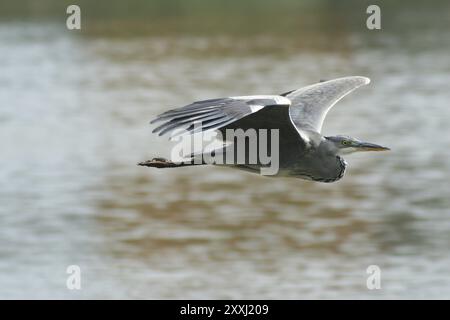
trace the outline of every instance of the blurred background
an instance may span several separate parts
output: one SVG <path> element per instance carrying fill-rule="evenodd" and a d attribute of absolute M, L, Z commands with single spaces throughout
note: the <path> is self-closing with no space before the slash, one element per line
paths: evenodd
<path fill-rule="evenodd" d="M 190 0 L 125 1 L 7 0 L 0 3 L 0 298 L 129 298 L 294 299 L 317 298 L 450 298 L 450 125 L 450 1 L 338 1 L 254 0 L 246 1 Z M 168 171 L 139 167 L 135 163 L 157 156 L 170 156 L 168 139 L 153 136 L 148 121 L 161 112 L 196 100 L 234 95 L 277 94 L 326 79 L 350 75 L 370 76 L 372 83 L 343 99 L 328 115 L 324 128 L 324 134 L 345 134 L 391 147 L 391 153 L 370 153 L 346 157 L 349 167 L 343 180 L 329 185 L 293 179 L 274 179 L 225 168 L 192 168 Z M 78 4 L 81 8 L 81 30 L 66 29 L 67 5 Z M 381 290 L 366 289 L 366 268 L 373 264 L 381 267 Z M 367 5 L 380 5 L 382 30 L 366 29 Z M 66 289 L 67 265 L 80 265 L 82 290 Z"/>

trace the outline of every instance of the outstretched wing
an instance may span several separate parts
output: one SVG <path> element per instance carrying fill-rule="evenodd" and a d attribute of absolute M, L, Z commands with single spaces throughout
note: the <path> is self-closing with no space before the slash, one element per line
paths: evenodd
<path fill-rule="evenodd" d="M 162 122 L 163 123 L 153 130 L 153 133 L 158 133 L 160 136 L 178 129 L 185 129 L 174 135 L 189 133 L 191 134 L 203 131 L 219 129 L 240 119 L 267 107 L 270 108 L 278 106 L 288 106 L 292 103 L 288 98 L 275 95 L 268 95 L 266 96 L 259 95 L 255 96 L 241 96 L 199 101 L 181 108 L 171 110 L 161 114 L 150 123 Z M 198 127 L 196 124 L 202 124 Z"/>
<path fill-rule="evenodd" d="M 325 118 L 328 111 L 342 98 L 357 88 L 370 82 L 369 78 L 358 76 L 351 76 L 317 83 L 306 87 L 282 94 L 292 101 L 289 112 L 292 121 L 298 130 L 308 130 L 315 131 L 320 133 Z"/>

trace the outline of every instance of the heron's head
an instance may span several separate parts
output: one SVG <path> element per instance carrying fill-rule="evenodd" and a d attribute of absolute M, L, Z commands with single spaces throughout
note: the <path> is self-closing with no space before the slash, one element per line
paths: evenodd
<path fill-rule="evenodd" d="M 328 145 L 332 152 L 338 155 L 344 155 L 354 153 L 360 151 L 386 151 L 391 149 L 375 144 L 361 141 L 357 139 L 348 136 L 344 136 L 338 135 L 340 136 L 329 136 L 324 138 L 328 141 Z"/>

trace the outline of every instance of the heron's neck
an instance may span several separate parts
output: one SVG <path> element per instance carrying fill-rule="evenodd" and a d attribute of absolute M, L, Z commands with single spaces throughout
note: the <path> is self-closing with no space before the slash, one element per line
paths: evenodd
<path fill-rule="evenodd" d="M 335 144 L 327 139 L 323 137 L 322 138 L 318 147 L 318 151 L 321 155 L 326 156 L 339 156 L 340 150 L 341 149 L 337 148 Z"/>

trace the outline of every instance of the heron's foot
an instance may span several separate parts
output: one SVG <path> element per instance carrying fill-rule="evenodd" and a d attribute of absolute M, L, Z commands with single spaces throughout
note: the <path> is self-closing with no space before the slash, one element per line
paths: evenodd
<path fill-rule="evenodd" d="M 175 167 L 178 166 L 177 164 L 171 161 L 164 158 L 154 158 L 151 160 L 149 160 L 138 163 L 139 166 L 143 166 L 159 168 Z"/>

